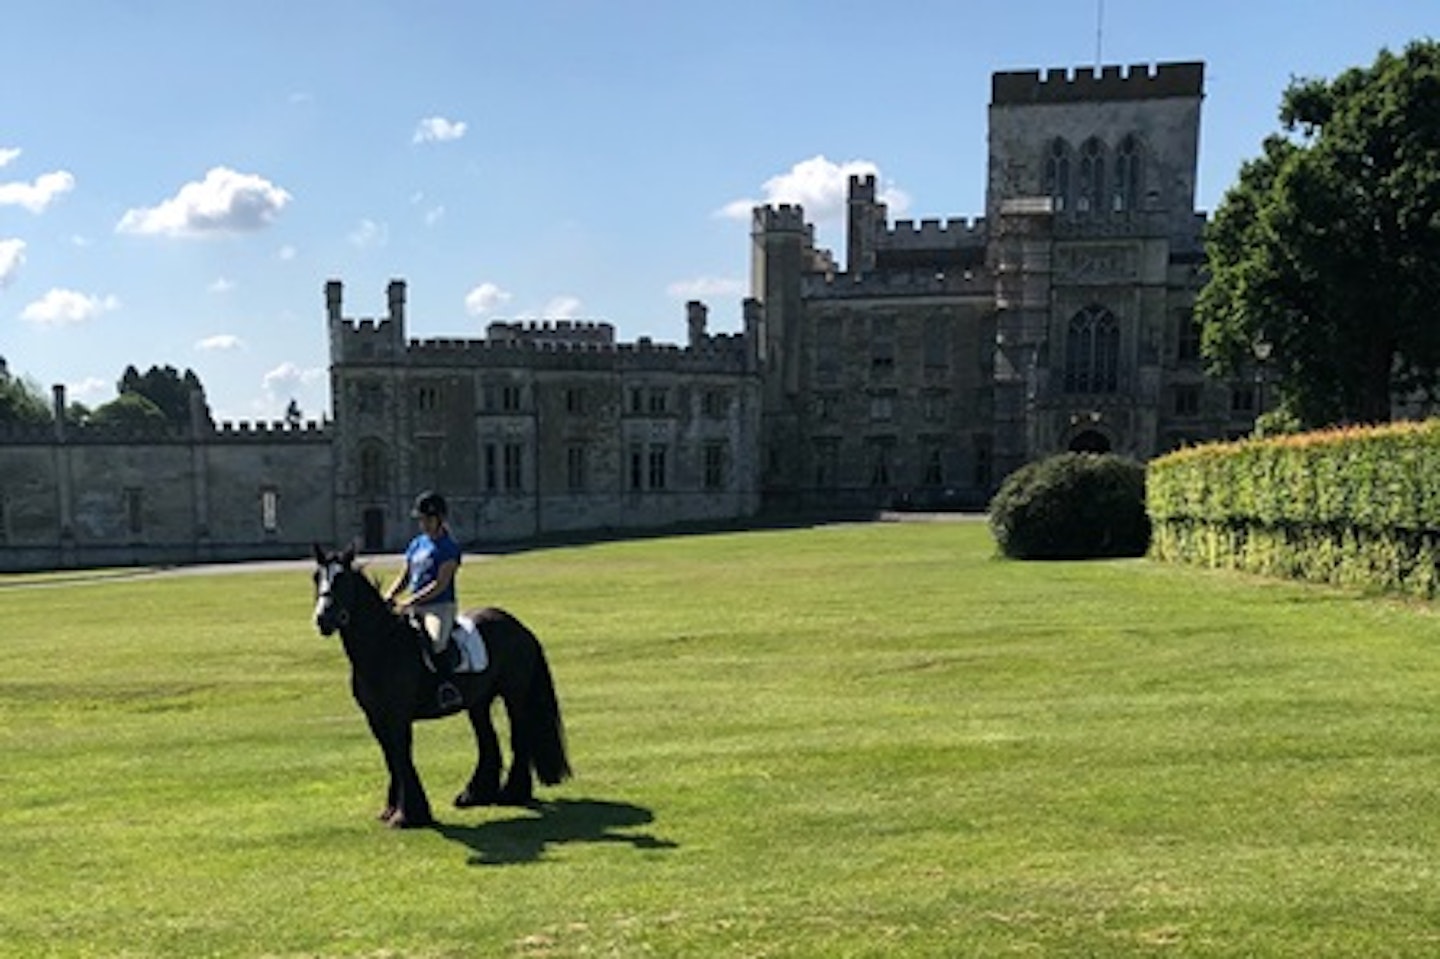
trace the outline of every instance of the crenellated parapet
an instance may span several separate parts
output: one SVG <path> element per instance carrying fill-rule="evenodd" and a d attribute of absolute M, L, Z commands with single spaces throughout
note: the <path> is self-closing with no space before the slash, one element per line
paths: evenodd
<path fill-rule="evenodd" d="M 871 273 L 841 273 L 830 276 L 806 276 L 802 282 L 802 295 L 808 299 L 847 299 L 888 297 L 893 298 L 931 296 L 993 296 L 995 279 L 990 270 L 982 269 L 932 270 L 888 270 Z"/>
<path fill-rule="evenodd" d="M 1098 74 L 1092 69 L 1075 69 L 1054 68 L 1046 71 L 996 72 L 992 78 L 992 106 L 1013 106 L 1043 103 L 1063 103 L 1104 100 L 1117 101 L 1202 96 L 1204 62 L 1175 62 L 1155 65 L 1142 64 L 1125 67 L 1117 65 L 1104 65 Z"/>
<path fill-rule="evenodd" d="M 396 279 L 387 286 L 388 316 L 381 318 L 348 318 L 343 315 L 343 284 L 337 280 L 328 280 L 325 286 L 326 311 L 330 337 L 331 363 L 358 362 L 394 362 L 402 356 L 405 342 L 405 311 L 406 289 L 404 281 Z"/>
<path fill-rule="evenodd" d="M 497 321 L 489 324 L 486 330 L 486 339 L 493 343 L 516 344 L 527 343 L 536 345 L 551 344 L 558 346 L 588 348 L 612 346 L 615 342 L 615 331 L 613 325 L 602 321 L 544 320 L 516 322 Z"/>
<path fill-rule="evenodd" d="M 755 206 L 752 213 L 752 233 L 773 232 L 808 232 L 802 205 L 796 204 Z"/>
<path fill-rule="evenodd" d="M 329 420 L 298 423 L 279 420 L 275 421 L 255 421 L 221 422 L 207 440 L 217 442 L 296 443 L 315 442 L 328 442 L 333 434 L 332 424 Z"/>
<path fill-rule="evenodd" d="M 981 248 L 988 242 L 988 227 L 984 217 L 973 218 L 925 219 L 918 221 L 906 219 L 897 221 L 876 238 L 877 248 L 883 250 L 946 250 L 966 248 Z"/>

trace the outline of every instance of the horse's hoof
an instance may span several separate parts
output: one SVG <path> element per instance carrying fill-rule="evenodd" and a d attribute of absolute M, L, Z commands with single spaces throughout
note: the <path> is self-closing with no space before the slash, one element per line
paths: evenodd
<path fill-rule="evenodd" d="M 468 788 L 455 797 L 453 805 L 457 808 L 467 808 L 496 805 L 498 800 L 494 794 L 484 793 L 472 793 Z"/>
<path fill-rule="evenodd" d="M 427 816 L 422 816 L 411 817 L 406 815 L 403 810 L 397 810 L 386 822 L 391 829 L 410 829 L 429 828 L 435 824 L 433 817 Z"/>
<path fill-rule="evenodd" d="M 398 809 L 393 806 L 386 806 L 376 817 L 379 821 L 388 823 L 397 813 Z"/>

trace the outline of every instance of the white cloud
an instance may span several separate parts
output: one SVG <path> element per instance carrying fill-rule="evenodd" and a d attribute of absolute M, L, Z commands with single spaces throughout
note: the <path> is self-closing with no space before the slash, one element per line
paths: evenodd
<path fill-rule="evenodd" d="M 292 198 L 288 192 L 260 176 L 240 173 L 224 167 L 216 167 L 208 171 L 203 181 L 186 183 L 175 196 L 152 208 L 138 208 L 127 211 L 116 227 L 116 232 L 181 237 L 255 231 L 270 225 Z"/>
<path fill-rule="evenodd" d="M 241 348 L 244 344 L 240 338 L 232 334 L 217 334 L 199 340 L 195 345 L 195 349 L 208 352 L 213 351 L 227 351 Z"/>
<path fill-rule="evenodd" d="M 3 167 L 18 157 L 22 151 L 18 148 L 6 148 L 0 147 L 0 167 Z"/>
<path fill-rule="evenodd" d="M 543 318 L 562 319 L 572 319 L 579 315 L 582 303 L 578 298 L 571 296 L 560 296 L 552 299 L 546 304 L 543 314 Z"/>
<path fill-rule="evenodd" d="M 41 326 L 59 326 L 83 323 L 92 320 L 104 313 L 119 309 L 120 301 L 112 295 L 103 297 L 92 296 L 69 290 L 53 288 L 41 298 L 27 305 L 21 313 L 21 318 Z"/>
<path fill-rule="evenodd" d="M 236 285 L 234 282 L 223 276 L 219 277 L 208 286 L 208 291 L 215 294 L 223 294 L 228 293 L 234 290 Z"/>
<path fill-rule="evenodd" d="M 486 282 L 477 286 L 466 295 L 464 303 L 467 313 L 474 316 L 479 316 L 491 313 L 498 307 L 511 299 L 511 294 L 492 283 Z"/>
<path fill-rule="evenodd" d="M 439 115 L 420 120 L 412 138 L 412 143 L 437 142 L 444 142 L 457 140 L 464 136 L 468 125 L 463 121 L 452 121 Z"/>
<path fill-rule="evenodd" d="M 821 154 L 793 165 L 790 170 L 770 178 L 762 186 L 764 197 L 759 200 L 744 198 L 729 202 L 716 212 L 717 216 L 733 219 L 749 220 L 756 205 L 799 204 L 804 207 L 807 218 L 814 222 L 841 218 L 845 212 L 848 200 L 848 181 L 851 176 L 873 175 L 882 183 L 877 165 L 871 161 L 854 160 L 836 164 Z M 877 198 L 888 205 L 890 214 L 903 213 L 909 206 L 910 198 L 892 184 L 885 184 L 877 193 Z"/>
<path fill-rule="evenodd" d="M 0 288 L 7 286 L 14 278 L 25 261 L 25 254 L 26 244 L 23 240 L 11 238 L 12 239 L 0 239 Z"/>
<path fill-rule="evenodd" d="M 88 377 L 82 380 L 65 385 L 68 398 L 72 400 L 82 401 L 87 398 L 98 397 L 103 394 L 113 386 L 110 382 L 97 377 Z"/>
<path fill-rule="evenodd" d="M 388 241 L 388 228 L 385 224 L 376 222 L 369 219 L 364 219 L 348 235 L 347 239 L 353 245 L 362 249 L 369 249 L 387 246 Z"/>
<path fill-rule="evenodd" d="M 75 178 L 67 171 L 56 171 L 42 175 L 29 183 L 21 181 L 0 183 L 0 206 L 20 206 L 35 214 L 43 212 L 55 198 L 72 190 L 75 184 Z"/>
<path fill-rule="evenodd" d="M 442 219 L 445 213 L 445 206 L 439 205 L 426 211 L 424 218 L 425 226 L 432 227 Z"/>
<path fill-rule="evenodd" d="M 278 259 L 288 262 L 293 261 L 296 257 L 298 252 L 295 246 L 286 244 L 278 250 L 277 255 Z"/>
<path fill-rule="evenodd" d="M 286 361 L 265 374 L 262 380 L 262 385 L 266 392 L 272 395 L 294 393 L 303 387 L 323 382 L 328 374 L 324 368 L 303 368 L 292 362 Z"/>
<path fill-rule="evenodd" d="M 666 292 L 672 298 L 687 300 L 703 299 L 707 297 L 720 297 L 743 296 L 749 291 L 748 283 L 742 280 L 712 277 L 699 277 L 691 279 L 677 281 L 667 285 Z"/>

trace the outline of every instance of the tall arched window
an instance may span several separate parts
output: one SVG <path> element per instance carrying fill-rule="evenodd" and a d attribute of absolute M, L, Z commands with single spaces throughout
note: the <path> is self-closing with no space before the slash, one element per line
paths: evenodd
<path fill-rule="evenodd" d="M 371 440 L 361 444 L 358 455 L 359 465 L 359 492 L 363 495 L 381 495 L 385 490 L 386 459 L 384 446 L 379 441 Z"/>
<path fill-rule="evenodd" d="M 1051 198 L 1054 212 L 1063 212 L 1068 208 L 1071 188 L 1070 181 L 1070 148 L 1062 138 L 1056 138 L 1051 143 L 1046 155 L 1044 169 L 1044 194 Z"/>
<path fill-rule="evenodd" d="M 1076 313 L 1069 322 L 1066 340 L 1066 357 L 1064 375 L 1065 391 L 1072 393 L 1114 393 L 1118 388 L 1119 343 L 1119 323 L 1110 311 L 1098 305 L 1091 305 Z"/>
<path fill-rule="evenodd" d="M 1112 202 L 1111 209 L 1116 212 L 1129 212 L 1137 208 L 1140 191 L 1141 153 L 1137 139 L 1132 135 L 1127 135 L 1118 147 L 1115 157 Z"/>
<path fill-rule="evenodd" d="M 1085 142 L 1081 148 L 1079 194 L 1076 207 L 1079 212 L 1102 212 L 1105 193 L 1105 185 L 1103 149 L 1098 139 L 1092 138 Z"/>

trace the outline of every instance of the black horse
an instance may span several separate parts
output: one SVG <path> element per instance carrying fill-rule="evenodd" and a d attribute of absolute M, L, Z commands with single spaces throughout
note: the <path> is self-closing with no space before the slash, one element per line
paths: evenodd
<path fill-rule="evenodd" d="M 380 819 L 395 828 L 432 826 L 433 814 L 413 760 L 413 721 L 440 718 L 465 709 L 475 731 L 480 758 L 470 781 L 454 800 L 457 807 L 533 804 L 533 777 L 546 785 L 556 785 L 570 776 L 560 710 L 547 660 L 538 639 L 516 618 L 495 607 L 464 612 L 478 625 L 487 647 L 489 662 L 483 672 L 454 674 L 463 703 L 443 710 L 439 704 L 437 676 L 428 668 L 422 651 L 429 638 L 409 618 L 393 612 L 372 580 L 353 567 L 354 549 L 328 554 L 316 544 L 314 577 L 316 593 L 315 626 L 326 637 L 338 630 L 352 667 L 352 692 L 382 750 L 389 774 L 388 796 Z M 499 738 L 491 721 L 491 705 L 498 696 L 504 702 L 511 732 L 512 762 L 503 787 Z"/>

